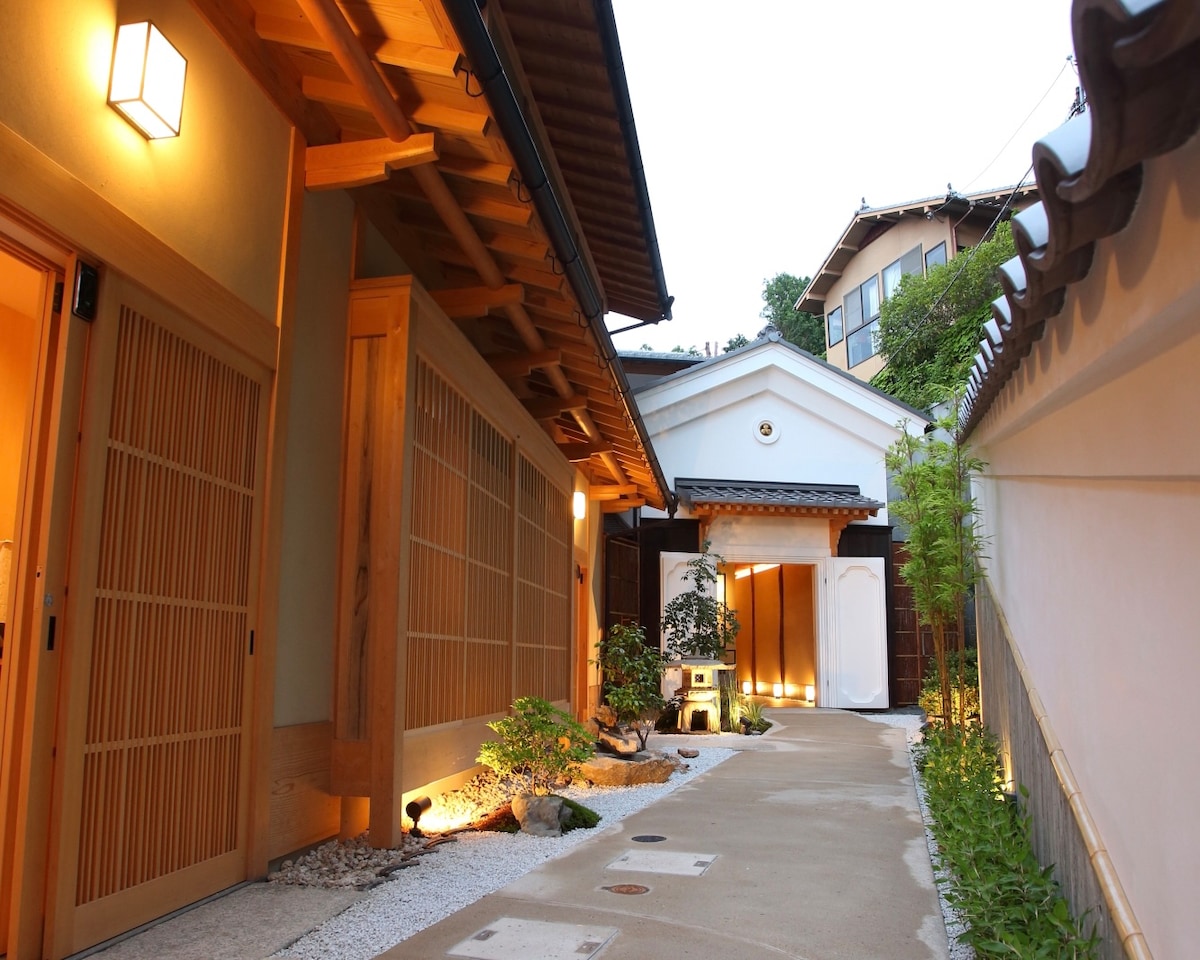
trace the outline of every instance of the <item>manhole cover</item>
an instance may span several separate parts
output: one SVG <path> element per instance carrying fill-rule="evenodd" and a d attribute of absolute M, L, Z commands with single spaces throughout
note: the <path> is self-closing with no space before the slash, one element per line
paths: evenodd
<path fill-rule="evenodd" d="M 665 841 L 666 837 L 658 835 L 638 835 L 631 837 L 632 841 L 642 843 L 655 843 Z"/>
<path fill-rule="evenodd" d="M 602 888 L 615 894 L 628 895 L 637 895 L 644 894 L 649 892 L 649 888 L 643 885 L 637 884 L 617 884 Z"/>

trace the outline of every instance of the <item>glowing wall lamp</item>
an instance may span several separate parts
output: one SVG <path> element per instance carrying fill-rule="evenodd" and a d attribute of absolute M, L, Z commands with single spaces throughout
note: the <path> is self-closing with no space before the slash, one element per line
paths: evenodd
<path fill-rule="evenodd" d="M 115 41 L 108 103 L 120 113 L 148 139 L 173 137 L 179 134 L 187 62 L 152 22 L 143 21 L 119 26 Z"/>
<path fill-rule="evenodd" d="M 586 518 L 587 504 L 586 494 L 582 491 L 576 490 L 573 495 L 573 515 L 576 520 L 582 520 Z"/>

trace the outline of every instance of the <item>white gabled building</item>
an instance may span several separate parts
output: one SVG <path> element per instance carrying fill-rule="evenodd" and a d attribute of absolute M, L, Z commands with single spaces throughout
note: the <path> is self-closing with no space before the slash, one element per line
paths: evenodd
<path fill-rule="evenodd" d="M 889 587 L 891 532 L 887 516 L 887 478 L 882 457 L 903 430 L 922 432 L 927 422 L 919 412 L 782 340 L 767 338 L 639 389 L 636 400 L 660 463 L 679 500 L 678 518 L 699 521 L 699 538 L 725 559 L 723 586 L 728 604 L 739 611 L 738 684 L 757 693 L 839 707 L 881 707 L 889 705 Z M 690 554 L 665 551 L 660 568 L 662 598 L 673 595 Z"/>

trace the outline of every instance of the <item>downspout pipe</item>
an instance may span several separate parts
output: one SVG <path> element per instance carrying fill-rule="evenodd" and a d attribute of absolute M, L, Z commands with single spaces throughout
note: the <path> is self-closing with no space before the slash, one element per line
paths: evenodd
<path fill-rule="evenodd" d="M 609 333 L 603 321 L 604 309 L 597 285 L 580 253 L 560 202 L 556 196 L 534 138 L 486 26 L 477 0 L 444 0 L 444 7 L 452 23 L 502 136 L 512 153 L 519 175 L 530 196 L 559 262 L 599 345 L 603 358 L 615 375 L 628 413 L 659 487 L 664 493 L 670 515 L 675 516 L 677 501 L 665 478 L 652 446 Z"/>

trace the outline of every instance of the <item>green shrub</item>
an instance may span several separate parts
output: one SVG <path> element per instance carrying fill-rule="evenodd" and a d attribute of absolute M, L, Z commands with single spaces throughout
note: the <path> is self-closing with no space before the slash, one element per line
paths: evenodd
<path fill-rule="evenodd" d="M 949 900 L 968 926 L 961 939 L 973 946 L 979 958 L 1053 958 L 1057 960 L 1088 960 L 1096 955 L 1097 937 L 1084 937 L 1052 877 L 1052 867 L 1042 868 L 1033 853 L 1029 837 L 1030 818 L 1003 793 L 998 751 L 994 738 L 981 726 L 962 731 L 931 730 L 916 759 L 925 785 L 939 861 L 950 878 Z"/>
<path fill-rule="evenodd" d="M 501 737 L 498 741 L 487 741 L 481 744 L 477 761 L 493 769 L 500 776 L 524 779 L 530 793 L 545 795 L 556 781 L 569 775 L 574 768 L 594 755 L 594 743 L 590 733 L 570 716 L 546 701 L 536 697 L 522 697 L 513 702 L 514 714 L 487 725 Z"/>
<path fill-rule="evenodd" d="M 563 797 L 563 805 L 571 811 L 569 818 L 562 825 L 562 832 L 566 833 L 576 829 L 588 829 L 596 827 L 601 819 L 601 815 L 592 809 L 569 798 Z"/>
<path fill-rule="evenodd" d="M 746 728 L 746 732 L 754 731 L 762 733 L 770 729 L 771 723 L 763 714 L 763 703 L 747 696 L 743 696 L 740 714 L 740 723 Z"/>
<path fill-rule="evenodd" d="M 662 677 L 667 665 L 660 652 L 647 644 L 643 628 L 636 624 L 614 624 L 597 645 L 597 660 L 603 675 L 602 696 L 615 713 L 618 722 L 629 726 L 637 735 L 641 749 L 645 750 L 647 739 L 664 706 L 661 690 Z"/>
<path fill-rule="evenodd" d="M 965 716 L 969 719 L 978 717 L 980 712 L 978 660 L 977 650 L 972 648 L 965 651 L 964 681 L 965 698 L 961 698 L 957 683 L 959 658 L 957 651 L 947 651 L 947 662 L 952 688 L 953 716 L 958 718 L 960 699 L 965 703 Z M 940 719 L 942 708 L 940 685 L 936 661 L 931 659 L 928 665 L 919 696 L 918 704 L 930 719 Z"/>

